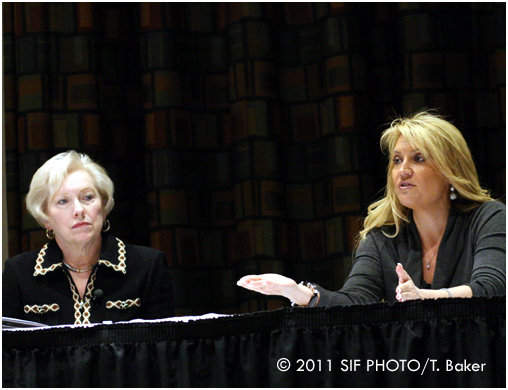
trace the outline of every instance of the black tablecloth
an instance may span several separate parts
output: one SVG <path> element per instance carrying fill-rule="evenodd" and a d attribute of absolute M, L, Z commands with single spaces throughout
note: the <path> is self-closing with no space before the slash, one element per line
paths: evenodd
<path fill-rule="evenodd" d="M 325 308 L 288 308 L 272 311 L 185 322 L 128 323 L 85 327 L 49 328 L 34 330 L 3 330 L 3 386 L 9 387 L 324 387 L 506 387 L 505 297 L 494 298 L 450 299 L 405 302 L 393 305 L 383 304 Z"/>

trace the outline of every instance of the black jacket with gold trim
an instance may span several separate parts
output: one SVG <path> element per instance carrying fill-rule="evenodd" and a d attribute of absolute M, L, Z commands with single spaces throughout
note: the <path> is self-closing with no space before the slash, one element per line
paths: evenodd
<path fill-rule="evenodd" d="M 55 241 L 51 241 L 41 249 L 27 252 L 6 260 L 3 274 L 2 289 L 2 316 L 22 319 L 50 325 L 99 323 L 106 321 L 128 321 L 134 319 L 156 319 L 174 316 L 174 297 L 172 279 L 164 252 L 152 248 L 125 244 L 114 236 L 104 233 L 100 259 L 91 273 L 83 300 L 79 295 L 68 270 L 62 262 L 63 254 Z"/>

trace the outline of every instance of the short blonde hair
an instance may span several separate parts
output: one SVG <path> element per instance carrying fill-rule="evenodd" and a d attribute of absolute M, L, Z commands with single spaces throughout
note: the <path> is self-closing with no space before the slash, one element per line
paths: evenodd
<path fill-rule="evenodd" d="M 363 229 L 360 233 L 360 239 L 364 238 L 371 229 L 378 227 L 390 225 L 395 225 L 395 234 L 390 237 L 395 237 L 403 224 L 409 222 L 409 209 L 402 205 L 396 195 L 391 173 L 394 165 L 393 156 L 394 147 L 401 136 L 414 148 L 420 150 L 428 162 L 445 177 L 456 190 L 457 199 L 453 201 L 453 205 L 459 210 L 465 212 L 472 210 L 485 202 L 493 200 L 490 196 L 489 192 L 480 186 L 477 171 L 468 146 L 460 131 L 452 124 L 438 115 L 423 111 L 406 118 L 398 118 L 393 120 L 389 128 L 382 133 L 381 140 L 381 148 L 390 158 L 387 171 L 387 181 L 384 197 L 370 205 L 364 223 Z"/>
<path fill-rule="evenodd" d="M 28 211 L 43 228 L 48 219 L 47 212 L 48 202 L 60 187 L 69 174 L 79 170 L 84 170 L 90 174 L 100 196 L 102 203 L 104 212 L 108 215 L 114 206 L 114 186 L 112 181 L 103 167 L 91 160 L 89 156 L 73 151 L 68 151 L 54 156 L 43 164 L 36 172 L 33 177 L 31 182 L 29 191 L 26 197 L 26 206 Z"/>

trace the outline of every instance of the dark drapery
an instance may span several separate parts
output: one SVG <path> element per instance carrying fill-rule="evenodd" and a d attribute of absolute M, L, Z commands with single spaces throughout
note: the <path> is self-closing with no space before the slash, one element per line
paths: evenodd
<path fill-rule="evenodd" d="M 309 309 L 285 309 L 182 323 L 169 322 L 117 324 L 75 328 L 14 331 L 3 331 L 3 385 L 30 387 L 339 387 L 439 387 L 506 387 L 506 344 L 505 331 L 506 301 L 504 297 L 466 299 L 415 301 L 392 305 L 385 304 Z M 290 368 L 283 360 L 288 359 Z"/>
<path fill-rule="evenodd" d="M 10 255 L 42 246 L 46 239 L 43 231 L 24 211 L 23 200 L 35 169 L 56 152 L 74 149 L 91 155 L 108 169 L 116 185 L 116 205 L 110 217 L 112 233 L 128 242 L 153 246 L 166 252 L 174 276 L 178 313 L 187 314 L 215 311 L 234 313 L 275 308 L 285 303 L 274 297 L 265 297 L 237 289 L 234 281 L 248 273 L 279 272 L 298 280 L 310 280 L 330 289 L 339 289 L 348 270 L 352 241 L 358 229 L 358 218 L 383 187 L 385 162 L 377 146 L 382 127 L 395 114 L 406 114 L 422 107 L 438 108 L 462 129 L 473 150 L 482 181 L 497 197 L 505 194 L 505 3 L 250 3 L 3 3 L 3 59 L 4 121 L 9 248 Z"/>

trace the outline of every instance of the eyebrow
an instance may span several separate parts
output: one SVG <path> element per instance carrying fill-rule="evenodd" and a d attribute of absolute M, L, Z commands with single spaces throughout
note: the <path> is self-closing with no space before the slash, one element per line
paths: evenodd
<path fill-rule="evenodd" d="M 420 149 L 417 149 L 413 150 L 409 153 L 413 153 L 413 154 L 417 153 L 421 153 Z M 395 151 L 394 149 L 393 154 L 401 154 L 401 152 L 396 150 Z"/>
<path fill-rule="evenodd" d="M 87 192 L 88 191 L 92 191 L 96 193 L 98 193 L 98 190 L 92 187 L 87 187 L 80 190 L 79 189 L 79 193 Z M 54 193 L 53 197 L 60 195 L 65 195 L 69 192 L 58 192 L 58 191 Z"/>

